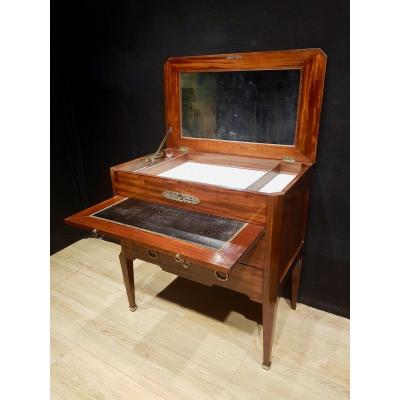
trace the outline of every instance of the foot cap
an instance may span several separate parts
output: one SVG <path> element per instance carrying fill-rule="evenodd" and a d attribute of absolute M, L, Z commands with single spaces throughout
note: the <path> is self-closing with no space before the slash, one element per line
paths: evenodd
<path fill-rule="evenodd" d="M 263 363 L 262 366 L 263 369 L 268 370 L 270 369 L 271 363 L 270 361 L 268 364 Z"/>
<path fill-rule="evenodd" d="M 129 307 L 130 311 L 133 312 L 137 310 L 137 306 L 132 306 L 134 307 Z"/>

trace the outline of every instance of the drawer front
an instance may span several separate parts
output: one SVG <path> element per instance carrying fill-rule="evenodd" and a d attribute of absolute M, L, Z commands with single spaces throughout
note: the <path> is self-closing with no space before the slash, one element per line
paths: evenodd
<path fill-rule="evenodd" d="M 266 221 L 268 209 L 268 201 L 263 194 L 247 192 L 189 182 L 180 181 L 137 173 L 114 171 L 114 187 L 116 194 L 121 196 L 132 197 L 152 202 L 189 209 L 195 211 L 213 214 L 243 221 L 264 225 Z M 196 204 L 192 204 L 184 202 L 177 203 L 176 201 L 166 198 L 162 194 L 167 191 L 189 194 L 200 201 Z"/>
<path fill-rule="evenodd" d="M 146 247 L 127 241 L 121 243 L 123 252 L 127 258 L 134 259 L 138 259 L 159 265 L 163 270 L 188 279 L 210 286 L 217 285 L 245 294 L 252 300 L 261 303 L 262 301 L 263 279 L 263 269 L 256 268 L 240 263 L 234 266 L 228 274 L 220 271 L 214 271 L 201 265 L 200 264 L 178 254 L 174 256 L 166 253 L 155 247 Z"/>
<path fill-rule="evenodd" d="M 130 242 L 123 242 L 122 245 L 123 251 L 128 258 L 137 258 L 152 263 L 166 265 L 177 268 L 177 271 L 185 271 L 191 269 L 196 265 L 197 268 L 201 267 L 205 268 L 199 262 L 195 262 L 190 258 L 179 253 L 174 254 L 168 253 L 156 247 L 150 247 L 144 246 Z"/>

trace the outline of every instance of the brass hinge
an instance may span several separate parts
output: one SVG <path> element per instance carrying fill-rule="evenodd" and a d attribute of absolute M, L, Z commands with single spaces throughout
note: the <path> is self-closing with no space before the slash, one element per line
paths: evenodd
<path fill-rule="evenodd" d="M 289 163 L 294 163 L 297 161 L 292 157 L 283 157 L 282 161 Z"/>
<path fill-rule="evenodd" d="M 225 58 L 225 59 L 230 60 L 237 60 L 242 59 L 242 55 L 227 55 Z"/>
<path fill-rule="evenodd" d="M 162 149 L 168 137 L 172 132 L 172 127 L 169 127 L 167 132 L 164 137 L 157 150 L 154 154 L 148 157 L 147 157 L 146 161 L 151 162 L 152 162 L 159 158 L 163 157 L 163 153 Z"/>

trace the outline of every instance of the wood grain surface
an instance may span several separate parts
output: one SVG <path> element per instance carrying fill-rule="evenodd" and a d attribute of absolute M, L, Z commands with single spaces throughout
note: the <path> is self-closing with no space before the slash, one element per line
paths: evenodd
<path fill-rule="evenodd" d="M 165 89 L 166 126 L 171 127 L 174 131 L 168 140 L 169 146 L 177 148 L 181 146 L 199 151 L 281 159 L 285 157 L 293 157 L 298 161 L 314 163 L 316 159 L 317 140 L 327 58 L 321 49 L 301 49 L 295 50 L 256 52 L 169 58 L 164 67 Z M 179 82 L 179 72 L 269 70 L 287 69 L 301 69 L 301 84 L 298 109 L 295 145 L 289 146 L 279 145 L 191 138 L 183 137 L 181 131 L 181 100 Z"/>

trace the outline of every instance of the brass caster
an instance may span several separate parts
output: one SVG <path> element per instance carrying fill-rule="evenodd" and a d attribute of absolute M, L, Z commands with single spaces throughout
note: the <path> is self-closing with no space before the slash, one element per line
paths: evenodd
<path fill-rule="evenodd" d="M 137 310 L 137 306 L 132 306 L 134 307 L 129 307 L 130 311 L 133 312 Z"/>
<path fill-rule="evenodd" d="M 269 364 L 264 364 L 263 362 L 262 367 L 262 368 L 266 370 L 269 370 L 271 365 L 271 362 L 267 363 Z"/>

